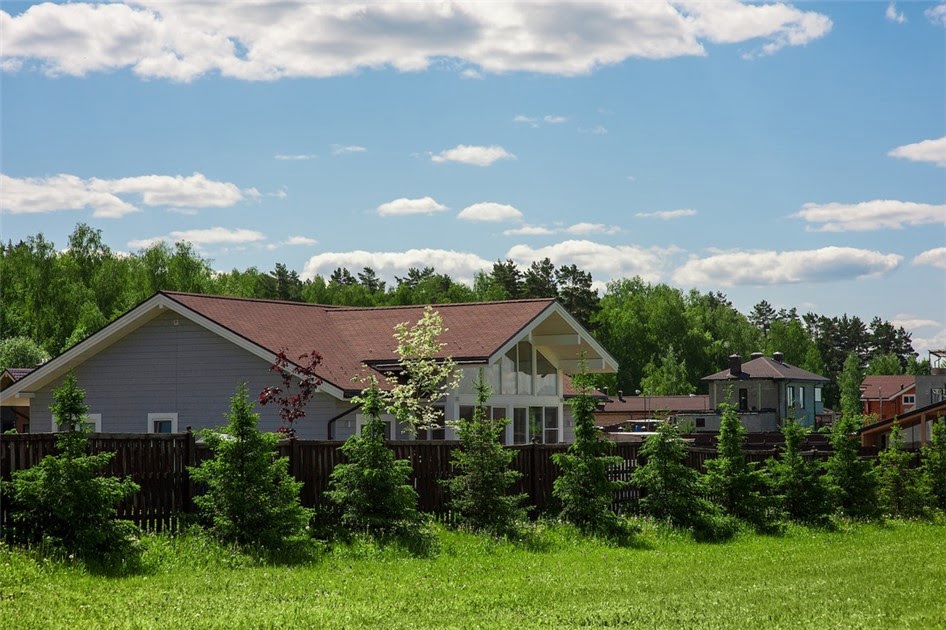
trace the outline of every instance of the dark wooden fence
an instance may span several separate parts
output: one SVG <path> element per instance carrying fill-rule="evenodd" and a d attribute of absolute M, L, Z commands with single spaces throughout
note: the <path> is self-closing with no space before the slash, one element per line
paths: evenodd
<path fill-rule="evenodd" d="M 195 489 L 186 470 L 210 456 L 209 450 L 190 434 L 92 434 L 90 441 L 91 452 L 116 452 L 103 474 L 131 477 L 142 489 L 119 506 L 119 517 L 131 520 L 148 529 L 177 528 L 181 517 L 193 511 L 192 497 Z M 458 443 L 438 441 L 392 441 L 388 443 L 398 458 L 410 461 L 413 471 L 412 482 L 420 497 L 419 508 L 423 511 L 443 515 L 447 514 L 446 497 L 440 481 L 452 475 L 451 455 Z M 279 445 L 279 454 L 288 457 L 292 475 L 304 483 L 301 500 L 308 507 L 319 506 L 333 467 L 346 461 L 338 441 L 286 440 Z M 527 502 L 538 513 L 554 508 L 553 483 L 559 472 L 552 455 L 565 452 L 569 446 L 537 444 L 507 447 L 517 452 L 511 466 L 523 475 L 512 491 L 527 494 Z M 54 434 L 21 434 L 0 436 L 0 479 L 9 480 L 13 472 L 34 466 L 46 455 L 56 453 Z M 612 479 L 628 481 L 638 464 L 639 443 L 618 442 L 613 453 L 621 457 L 623 463 L 611 470 Z M 715 446 L 705 444 L 691 445 L 687 458 L 688 466 L 705 471 L 705 461 L 716 455 Z M 613 507 L 618 511 L 630 510 L 641 496 L 638 489 L 629 487 L 615 494 Z M 778 445 L 747 444 L 746 458 L 751 461 L 762 462 L 778 453 Z M 823 459 L 830 455 L 830 446 L 819 442 L 806 445 L 805 457 Z M 0 528 L 9 525 L 5 498 L 0 493 Z"/>

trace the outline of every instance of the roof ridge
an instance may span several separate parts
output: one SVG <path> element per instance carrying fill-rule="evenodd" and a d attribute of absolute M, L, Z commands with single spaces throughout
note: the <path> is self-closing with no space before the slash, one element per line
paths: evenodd
<path fill-rule="evenodd" d="M 509 304 L 536 303 L 553 303 L 557 298 L 527 298 L 525 299 L 462 302 L 444 303 L 432 303 L 422 304 L 400 305 L 366 306 L 335 306 L 333 310 L 338 311 L 368 311 L 401 310 L 421 308 L 429 306 L 435 308 L 474 306 Z"/>
<path fill-rule="evenodd" d="M 239 296 L 220 295 L 189 292 L 171 291 L 160 290 L 156 293 L 171 297 L 180 296 L 226 300 L 243 302 L 266 303 L 293 306 L 315 307 L 319 308 L 335 310 L 341 308 L 340 306 L 305 302 L 299 302 L 287 300 L 280 300 L 268 298 L 254 298 Z"/>

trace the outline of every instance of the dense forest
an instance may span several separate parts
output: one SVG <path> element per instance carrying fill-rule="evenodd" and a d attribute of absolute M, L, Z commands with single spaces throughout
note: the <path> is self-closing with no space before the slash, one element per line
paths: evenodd
<path fill-rule="evenodd" d="M 601 382 L 614 390 L 658 395 L 695 393 L 700 390 L 700 378 L 724 368 L 731 353 L 747 356 L 754 351 L 783 352 L 787 362 L 823 375 L 836 383 L 848 355 L 853 353 L 867 373 L 927 373 L 928 362 L 916 360 L 909 332 L 877 317 L 865 320 L 857 316 L 828 317 L 809 312 L 800 315 L 795 308 L 776 311 L 767 301 L 758 302 L 747 316 L 737 311 L 722 292 L 682 291 L 666 284 L 649 284 L 637 277 L 611 281 L 602 297 L 592 286 L 592 275 L 573 265 L 556 267 L 548 258 L 523 269 L 508 259 L 477 275 L 471 288 L 430 267 L 412 268 L 391 287 L 370 268 L 353 271 L 339 267 L 329 276 L 305 280 L 281 263 L 269 272 L 251 268 L 220 273 L 187 243 L 160 243 L 132 254 L 116 253 L 103 243 L 101 231 L 79 223 L 61 250 L 41 234 L 0 246 L 0 367 L 29 367 L 59 354 L 159 290 L 167 290 L 340 305 L 378 306 L 556 297 L 620 362 L 620 371 Z M 827 405 L 837 404 L 838 389 L 833 385 L 824 392 Z"/>

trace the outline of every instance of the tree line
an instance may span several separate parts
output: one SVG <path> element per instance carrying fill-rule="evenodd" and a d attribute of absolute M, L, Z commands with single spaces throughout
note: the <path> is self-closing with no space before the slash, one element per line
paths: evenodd
<path fill-rule="evenodd" d="M 608 283 L 603 296 L 594 288 L 592 275 L 574 265 L 555 266 L 548 257 L 522 268 L 512 260 L 498 261 L 475 276 L 472 286 L 456 281 L 432 267 L 412 268 L 390 285 L 369 266 L 354 272 L 341 266 L 328 275 L 306 279 L 280 262 L 269 272 L 253 267 L 219 272 L 188 243 L 158 243 L 131 254 L 112 251 L 103 241 L 101 231 L 79 223 L 61 250 L 41 234 L 0 246 L 0 367 L 30 367 L 62 352 L 160 290 L 355 306 L 413 305 L 556 297 L 577 320 L 588 328 L 621 365 L 618 373 L 598 380 L 612 391 L 653 395 L 684 394 L 701 391 L 700 378 L 725 368 L 728 355 L 782 351 L 787 362 L 830 378 L 824 401 L 830 406 L 839 403 L 838 381 L 846 358 L 853 353 L 866 373 L 927 373 L 929 363 L 916 360 L 909 332 L 879 317 L 827 316 L 809 312 L 800 315 L 795 308 L 776 311 L 766 300 L 757 303 L 748 315 L 739 312 L 722 292 L 685 291 L 663 283 L 648 283 L 638 277 L 618 279 Z"/>

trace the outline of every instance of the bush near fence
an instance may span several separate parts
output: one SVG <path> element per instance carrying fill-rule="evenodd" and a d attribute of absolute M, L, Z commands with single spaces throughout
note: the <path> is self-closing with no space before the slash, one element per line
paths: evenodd
<path fill-rule="evenodd" d="M 187 515 L 194 512 L 192 498 L 197 489 L 191 481 L 187 469 L 212 455 L 204 445 L 197 442 L 193 433 L 175 434 L 90 434 L 90 452 L 115 451 L 116 455 L 102 474 L 131 477 L 142 489 L 119 506 L 118 517 L 133 521 L 148 530 L 176 529 Z M 444 490 L 439 481 L 451 475 L 451 453 L 460 443 L 451 441 L 389 441 L 398 458 L 410 460 L 413 470 L 413 484 L 419 495 L 419 509 L 449 519 Z M 319 506 L 333 467 L 346 461 L 338 441 L 286 440 L 279 444 L 279 455 L 289 457 L 292 476 L 304 483 L 301 500 L 305 507 Z M 523 474 L 511 492 L 528 494 L 528 502 L 535 515 L 554 509 L 553 483 L 558 474 L 551 455 L 567 451 L 568 444 L 532 444 L 507 447 L 517 452 L 511 467 Z M 55 434 L 20 434 L 0 436 L 0 479 L 8 481 L 13 472 L 34 466 L 46 455 L 56 453 Z M 612 479 L 629 481 L 638 463 L 639 443 L 618 442 L 614 451 L 624 462 L 611 470 Z M 705 472 L 705 461 L 717 455 L 711 441 L 689 447 L 687 465 Z M 778 445 L 747 442 L 746 458 L 750 461 L 762 462 L 780 452 Z M 613 507 L 618 512 L 632 511 L 640 496 L 638 488 L 628 487 L 615 494 Z M 808 458 L 827 459 L 831 452 L 829 444 L 817 442 L 806 445 L 804 455 Z M 0 527 L 6 532 L 10 525 L 10 517 L 0 495 Z M 875 450 L 863 450 L 862 456 L 876 456 Z"/>

